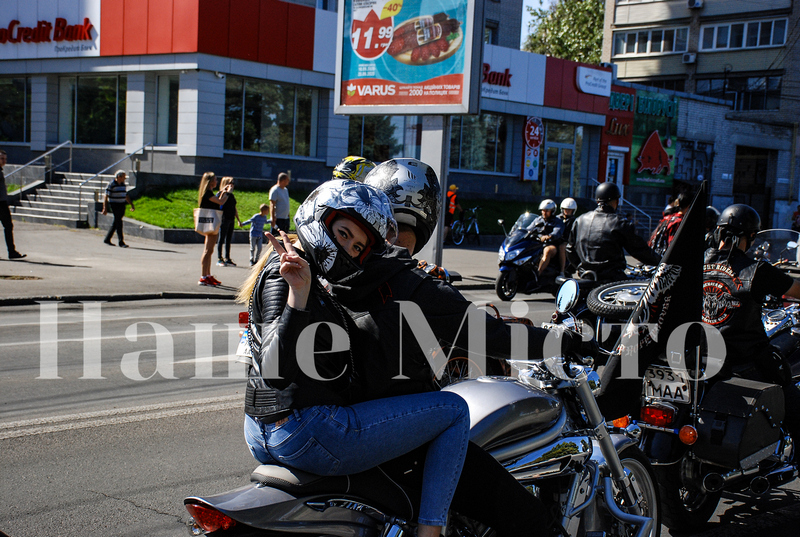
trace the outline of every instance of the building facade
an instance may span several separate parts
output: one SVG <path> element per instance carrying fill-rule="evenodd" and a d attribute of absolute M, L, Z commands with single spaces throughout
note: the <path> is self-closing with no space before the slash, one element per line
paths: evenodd
<path fill-rule="evenodd" d="M 329 178 L 333 167 L 346 155 L 358 154 L 377 161 L 420 155 L 421 116 L 340 116 L 333 113 L 336 29 L 336 2 L 297 3 L 274 0 L 157 0 L 134 2 L 119 0 L 65 0 L 58 2 L 9 1 L 4 8 L 0 28 L 0 144 L 8 151 L 11 163 L 23 163 L 66 141 L 73 142 L 73 170 L 94 173 L 149 143 L 153 146 L 138 156 L 140 173 L 157 182 L 185 178 L 187 183 L 206 171 L 272 182 L 279 171 L 290 170 L 294 179 L 310 186 Z M 481 115 L 451 117 L 449 181 L 458 183 L 463 193 L 512 198 L 581 196 L 598 174 L 599 145 L 610 93 L 610 70 L 517 51 L 522 12 L 522 0 L 485 0 Z M 541 127 L 541 139 L 535 149 L 526 144 L 526 128 L 533 117 Z"/>
<path fill-rule="evenodd" d="M 693 163 L 678 171 L 681 161 L 676 161 L 676 178 L 691 181 L 701 174 L 702 166 L 693 161 L 695 156 L 713 163 L 713 191 L 721 200 L 749 204 L 758 210 L 764 220 L 778 227 L 787 227 L 790 211 L 798 197 L 797 127 L 800 114 L 800 50 L 796 45 L 800 30 L 800 10 L 793 0 L 607 0 L 604 31 L 603 60 L 614 64 L 618 80 L 698 95 L 727 103 L 724 123 L 716 124 L 694 115 L 687 118 L 691 123 L 715 125 L 721 132 L 693 130 L 694 141 L 689 147 L 678 146 L 684 156 L 689 153 Z"/>

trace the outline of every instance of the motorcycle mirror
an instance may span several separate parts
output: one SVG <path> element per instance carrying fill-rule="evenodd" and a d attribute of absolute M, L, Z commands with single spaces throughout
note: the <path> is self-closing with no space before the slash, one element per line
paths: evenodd
<path fill-rule="evenodd" d="M 579 296 L 579 287 L 577 281 L 573 279 L 569 279 L 563 283 L 558 292 L 556 299 L 556 309 L 558 313 L 563 314 L 571 310 L 577 303 Z"/>
<path fill-rule="evenodd" d="M 797 242 L 791 241 L 789 241 L 786 246 L 787 246 L 787 249 L 790 249 L 797 248 L 798 245 Z"/>
<path fill-rule="evenodd" d="M 499 219 L 498 218 L 497 223 L 502 226 L 504 224 L 504 220 L 503 219 Z"/>

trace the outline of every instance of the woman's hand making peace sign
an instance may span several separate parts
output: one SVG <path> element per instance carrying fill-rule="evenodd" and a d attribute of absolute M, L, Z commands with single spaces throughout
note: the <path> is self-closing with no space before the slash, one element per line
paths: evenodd
<path fill-rule="evenodd" d="M 280 257 L 280 273 L 289 285 L 287 304 L 296 309 L 304 309 L 311 289 L 312 277 L 308 262 L 298 254 L 285 232 L 281 231 L 282 244 L 270 233 L 265 233 L 276 252 Z"/>

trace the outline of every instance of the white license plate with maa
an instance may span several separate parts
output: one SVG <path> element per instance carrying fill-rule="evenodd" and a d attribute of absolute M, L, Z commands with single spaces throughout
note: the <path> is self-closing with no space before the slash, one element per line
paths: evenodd
<path fill-rule="evenodd" d="M 681 403 L 691 403 L 691 391 L 688 376 L 685 372 L 665 367 L 653 366 L 649 366 L 645 373 L 644 380 L 644 395 L 648 397 L 653 397 L 665 400 Z"/>

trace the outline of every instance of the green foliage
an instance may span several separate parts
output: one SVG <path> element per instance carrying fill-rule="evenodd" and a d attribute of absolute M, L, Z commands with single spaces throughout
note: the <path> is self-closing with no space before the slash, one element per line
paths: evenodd
<path fill-rule="evenodd" d="M 593 64 L 600 64 L 601 57 L 605 4 L 604 0 L 556 0 L 547 8 L 543 8 L 543 0 L 540 0 L 540 7 L 536 9 L 531 7 L 527 8 L 533 19 L 528 30 L 532 30 L 525 42 L 523 50 L 569 60 Z"/>
<path fill-rule="evenodd" d="M 182 229 L 190 229 L 194 228 L 193 215 L 193 210 L 197 205 L 197 190 L 192 188 L 160 189 L 154 188 L 147 191 L 146 195 L 134 200 L 136 210 L 132 212 L 128 211 L 126 217 L 163 228 Z M 249 219 L 255 214 L 259 212 L 259 206 L 263 203 L 269 203 L 267 190 L 235 190 L 234 194 L 236 198 L 239 216 L 242 221 Z M 299 204 L 306 198 L 308 193 L 304 191 L 290 188 L 290 219 L 292 219 Z"/>

